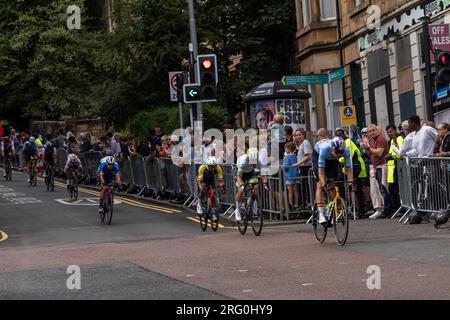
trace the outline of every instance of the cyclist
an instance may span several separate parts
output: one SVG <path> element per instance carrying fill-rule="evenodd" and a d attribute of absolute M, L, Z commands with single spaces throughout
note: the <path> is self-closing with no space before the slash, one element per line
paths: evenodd
<path fill-rule="evenodd" d="M 12 163 L 12 158 L 15 157 L 15 149 L 13 145 L 13 141 L 7 136 L 5 136 L 0 144 L 0 155 L 3 157 L 4 161 L 4 177 L 6 177 L 6 163 L 9 158 L 10 163 L 11 161 Z"/>
<path fill-rule="evenodd" d="M 253 186 L 257 197 L 259 197 L 259 192 L 258 188 L 259 180 L 258 178 L 259 170 L 262 166 L 262 160 L 258 158 L 259 154 L 257 148 L 250 148 L 245 155 L 240 156 L 237 161 L 237 168 L 238 170 L 236 180 L 236 185 L 238 189 L 235 199 L 236 202 L 235 217 L 237 221 L 241 221 L 241 204 L 244 199 L 244 192 L 246 183 L 254 185 Z M 262 176 L 262 178 L 265 190 L 269 190 L 268 183 L 268 176 Z"/>
<path fill-rule="evenodd" d="M 99 171 L 99 175 L 101 187 L 100 194 L 100 199 L 99 214 L 103 214 L 104 210 L 103 209 L 103 205 L 104 199 L 106 195 L 106 191 L 105 184 L 111 184 L 115 181 L 119 185 L 121 185 L 120 167 L 113 156 L 110 156 L 103 160 L 105 161 L 100 163 Z"/>
<path fill-rule="evenodd" d="M 317 131 L 315 136 L 318 140 L 314 147 L 313 156 L 313 164 L 315 175 L 317 180 L 316 187 L 316 201 L 319 212 L 319 223 L 323 224 L 327 223 L 327 219 L 325 216 L 324 196 L 323 191 L 327 185 L 327 180 L 330 184 L 328 186 L 330 198 L 334 198 L 334 194 L 333 181 L 343 180 L 341 173 L 340 167 L 344 165 L 348 180 L 352 189 L 353 189 L 353 174 L 351 158 L 349 149 L 345 147 L 344 140 L 340 137 L 336 137 L 330 140 L 328 132 L 322 128 Z"/>
<path fill-rule="evenodd" d="M 66 164 L 64 168 L 64 173 L 66 174 L 67 178 L 67 189 L 71 188 L 70 187 L 70 179 L 74 178 L 72 175 L 73 172 L 77 172 L 81 175 L 83 168 L 81 162 L 76 154 L 70 154 L 68 157 Z"/>
<path fill-rule="evenodd" d="M 219 187 L 224 192 L 223 185 L 224 187 L 224 182 L 222 169 L 220 165 L 218 165 L 219 161 L 216 157 L 209 157 L 206 162 L 208 164 L 199 166 L 198 176 L 197 176 L 199 192 L 198 199 L 197 212 L 200 216 L 203 212 L 203 205 L 208 195 L 208 190 L 211 188 L 216 189 L 216 176 L 218 181 Z M 216 202 L 212 206 L 211 210 L 213 222 L 217 222 L 217 217 L 216 212 L 218 204 L 216 198 Z"/>
<path fill-rule="evenodd" d="M 45 144 L 44 151 L 44 177 L 46 177 L 47 168 L 50 167 L 54 167 L 55 165 L 56 156 L 57 152 L 56 149 L 51 141 L 49 141 Z"/>
<path fill-rule="evenodd" d="M 38 147 L 35 141 L 35 137 L 30 137 L 29 140 L 24 143 L 23 153 L 25 162 L 25 171 L 27 175 L 27 182 L 30 183 L 30 169 L 32 164 L 31 160 L 35 163 L 37 162 L 38 156 Z"/>

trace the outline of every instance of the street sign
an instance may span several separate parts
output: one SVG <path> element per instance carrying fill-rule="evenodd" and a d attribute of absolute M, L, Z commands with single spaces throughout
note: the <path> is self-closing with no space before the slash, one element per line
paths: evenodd
<path fill-rule="evenodd" d="M 305 85 L 312 84 L 310 85 L 319 84 L 327 84 L 328 82 L 328 74 L 312 74 L 308 75 L 294 75 L 284 76 L 281 81 L 284 85 Z"/>
<path fill-rule="evenodd" d="M 436 97 L 437 100 L 441 100 L 447 98 L 449 94 L 448 95 L 449 89 L 449 87 L 446 87 L 439 90 L 433 92 L 433 96 L 437 96 Z"/>
<path fill-rule="evenodd" d="M 182 73 L 182 71 L 176 71 L 174 72 L 169 72 L 169 78 L 170 96 L 170 101 L 173 102 L 178 102 L 177 93 L 177 88 L 176 81 L 177 75 Z"/>
<path fill-rule="evenodd" d="M 284 76 L 281 81 L 285 85 L 305 85 L 324 84 L 328 84 L 335 81 L 342 79 L 346 76 L 346 71 L 345 67 L 343 67 L 332 71 L 328 74 L 319 74 L 297 75 L 292 75 Z"/>
<path fill-rule="evenodd" d="M 183 86 L 183 95 L 184 103 L 189 104 L 191 104 L 201 102 L 200 91 L 201 87 L 200 84 L 189 84 Z"/>
<path fill-rule="evenodd" d="M 346 71 L 345 67 L 344 67 L 337 69 L 330 72 L 329 77 L 329 82 L 333 82 L 344 78 L 346 75 Z"/>
<path fill-rule="evenodd" d="M 428 26 L 429 30 L 429 33 L 431 41 L 431 45 L 432 49 L 436 50 L 437 49 L 444 51 L 450 51 L 450 26 L 447 24 L 434 24 Z M 435 59 L 434 55 L 430 55 L 431 59 L 431 62 L 434 63 Z"/>
<path fill-rule="evenodd" d="M 351 106 L 344 106 L 340 107 L 340 110 L 341 124 L 343 127 L 352 126 L 357 124 L 356 109 L 354 105 L 349 105 Z"/>

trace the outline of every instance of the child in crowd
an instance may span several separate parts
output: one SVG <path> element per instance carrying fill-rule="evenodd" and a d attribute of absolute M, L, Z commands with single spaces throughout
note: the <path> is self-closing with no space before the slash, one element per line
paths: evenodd
<path fill-rule="evenodd" d="M 298 169 L 292 166 L 297 163 L 297 157 L 294 153 L 296 148 L 295 144 L 292 142 L 288 142 L 285 147 L 285 151 L 283 167 L 288 194 L 288 199 L 289 207 L 290 211 L 293 211 L 294 206 L 298 201 L 298 195 L 296 189 L 296 182 L 300 177 L 300 173 Z"/>

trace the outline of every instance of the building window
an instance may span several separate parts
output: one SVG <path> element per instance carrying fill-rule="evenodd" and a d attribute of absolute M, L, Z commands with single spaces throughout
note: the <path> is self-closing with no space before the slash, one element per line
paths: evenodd
<path fill-rule="evenodd" d="M 310 0 L 302 0 L 302 11 L 303 27 L 309 26 L 311 22 L 311 13 Z"/>
<path fill-rule="evenodd" d="M 320 5 L 321 19 L 322 21 L 327 20 L 332 20 L 336 19 L 336 4 L 335 0 L 320 0 Z"/>

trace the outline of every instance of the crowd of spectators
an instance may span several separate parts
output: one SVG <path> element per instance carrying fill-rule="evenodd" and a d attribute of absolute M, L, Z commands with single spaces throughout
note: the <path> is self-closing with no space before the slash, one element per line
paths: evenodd
<path fill-rule="evenodd" d="M 360 217 L 381 218 L 393 213 L 400 207 L 399 188 L 399 178 L 397 172 L 397 161 L 402 158 L 431 156 L 438 157 L 450 157 L 450 124 L 441 122 L 436 128 L 432 122 L 420 120 L 419 116 L 413 116 L 398 126 L 388 125 L 385 129 L 373 124 L 361 130 L 354 128 L 350 131 L 338 128 L 334 134 L 343 138 L 351 154 L 357 188 L 356 197 L 357 212 Z M 77 153 L 100 152 L 104 155 L 115 155 L 119 161 L 127 158 L 142 157 L 149 161 L 158 158 L 170 158 L 176 144 L 187 141 L 175 135 L 169 136 L 163 133 L 161 126 L 157 125 L 149 130 L 147 138 L 142 141 L 137 137 L 131 136 L 125 137 L 118 133 L 109 132 L 100 137 L 93 137 L 88 133 L 82 133 L 77 137 L 71 132 L 65 132 L 63 128 L 53 135 L 36 132 L 18 132 L 13 128 L 9 128 L 9 134 L 12 138 L 16 156 L 16 165 L 22 169 L 24 164 L 22 153 L 24 144 L 32 135 L 44 144 L 50 140 L 56 149 L 66 149 L 66 154 Z M 280 165 L 285 177 L 283 189 L 276 192 L 286 191 L 286 204 L 280 204 L 280 208 L 296 212 L 310 208 L 311 196 L 307 179 L 311 172 L 314 147 L 308 139 L 306 131 L 301 128 L 294 130 L 289 126 L 284 126 L 284 117 L 277 113 L 267 125 L 268 144 L 278 144 Z M 215 138 L 203 138 L 201 152 L 201 158 L 204 163 L 208 154 L 219 158 L 219 163 L 226 163 L 227 155 L 231 154 L 237 160 L 237 140 L 227 142 L 225 130 L 231 127 L 223 126 L 223 152 L 219 154 Z M 196 178 L 192 176 L 191 165 L 178 163 L 180 188 L 188 193 L 192 192 L 188 187 L 188 182 Z M 189 158 L 194 159 L 194 142 L 191 138 Z M 163 178 L 169 174 L 162 163 Z M 189 135 L 193 134 L 192 128 L 187 128 Z"/>

